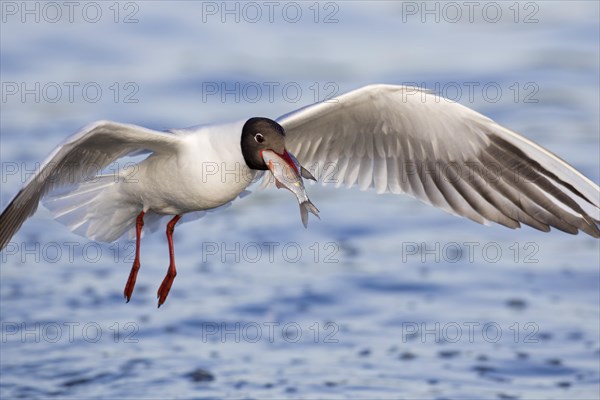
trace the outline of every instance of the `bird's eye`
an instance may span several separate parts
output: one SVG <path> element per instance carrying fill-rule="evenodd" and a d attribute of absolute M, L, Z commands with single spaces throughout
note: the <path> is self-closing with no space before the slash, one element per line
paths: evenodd
<path fill-rule="evenodd" d="M 263 143 L 265 139 L 264 140 L 264 136 L 260 133 L 257 133 L 254 137 L 256 142 L 261 143 Z"/>

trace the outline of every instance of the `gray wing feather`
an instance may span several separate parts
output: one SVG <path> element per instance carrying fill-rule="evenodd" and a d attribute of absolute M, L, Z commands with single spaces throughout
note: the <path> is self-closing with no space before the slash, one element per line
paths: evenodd
<path fill-rule="evenodd" d="M 126 155 L 140 151 L 163 152 L 176 151 L 179 141 L 178 135 L 155 131 L 138 126 L 107 121 L 98 121 L 85 127 L 75 134 L 68 138 L 49 155 L 37 173 L 29 179 L 0 215 L 0 250 L 4 248 L 26 219 L 36 211 L 41 198 L 50 191 L 56 188 L 70 184 L 75 185 L 99 172 L 112 162 Z"/>
<path fill-rule="evenodd" d="M 581 231 L 599 238 L 600 188 L 567 163 L 540 146 L 467 107 L 416 88 L 388 85 L 370 85 L 342 95 L 334 99 L 308 106 L 278 118 L 286 133 L 286 147 L 320 180 L 340 186 L 357 186 L 361 189 L 374 188 L 379 192 L 406 193 L 434 206 L 481 223 L 495 222 L 516 229 L 523 223 L 546 232 L 552 227 L 571 233 Z"/>

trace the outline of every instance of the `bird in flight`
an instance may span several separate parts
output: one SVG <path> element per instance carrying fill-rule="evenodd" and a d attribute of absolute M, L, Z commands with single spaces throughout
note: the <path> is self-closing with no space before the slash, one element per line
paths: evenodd
<path fill-rule="evenodd" d="M 494 222 L 515 229 L 525 224 L 542 231 L 549 231 L 551 227 L 572 234 L 582 231 L 595 238 L 600 237 L 600 188 L 563 160 L 537 144 L 466 107 L 419 88 L 378 84 L 363 87 L 326 101 L 304 107 L 273 120 L 258 117 L 227 124 L 202 126 L 161 132 L 134 125 L 105 121 L 92 123 L 68 138 L 52 152 L 35 175 L 29 179 L 0 215 L 0 249 L 4 249 L 26 219 L 35 212 L 42 198 L 58 220 L 89 239 L 106 242 L 115 241 L 128 231 L 136 237 L 135 259 L 124 292 L 127 301 L 131 299 L 140 265 L 140 238 L 145 222 L 154 225 L 164 216 L 171 216 L 166 228 L 170 260 L 168 271 L 157 293 L 159 307 L 165 302 L 176 274 L 173 241 L 174 227 L 185 214 L 216 209 L 247 193 L 246 189 L 262 177 L 264 186 L 286 187 L 298 196 L 304 223 L 308 210 L 317 216 L 317 211 L 304 192 L 301 177 L 310 178 L 339 187 L 373 188 L 378 192 L 405 193 L 448 212 L 484 224 Z M 123 170 L 117 176 L 102 174 L 102 169 L 120 158 L 146 152 L 147 157 L 135 165 L 134 180 Z M 289 183 L 282 182 L 283 170 L 293 175 Z M 283 160 L 283 166 L 273 167 L 273 160 Z"/>

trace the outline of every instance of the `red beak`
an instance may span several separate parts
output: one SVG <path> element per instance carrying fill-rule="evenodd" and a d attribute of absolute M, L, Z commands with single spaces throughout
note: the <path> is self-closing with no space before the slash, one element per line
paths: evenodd
<path fill-rule="evenodd" d="M 273 157 L 268 157 L 268 162 L 263 155 L 266 153 L 272 153 L 278 156 L 286 163 L 291 167 L 291 171 L 288 172 L 295 174 L 293 175 L 301 176 L 301 172 L 300 168 L 294 161 L 293 157 L 284 149 L 281 154 L 273 150 L 263 150 L 259 153 L 267 165 L 268 169 L 275 173 L 273 170 L 274 167 L 273 162 L 271 159 Z M 292 176 L 289 178 L 293 180 Z"/>
<path fill-rule="evenodd" d="M 300 170 L 299 172 L 298 168 L 292 159 L 287 151 L 288 150 L 284 150 L 283 154 L 279 155 L 294 169 L 299 176 L 300 174 Z"/>

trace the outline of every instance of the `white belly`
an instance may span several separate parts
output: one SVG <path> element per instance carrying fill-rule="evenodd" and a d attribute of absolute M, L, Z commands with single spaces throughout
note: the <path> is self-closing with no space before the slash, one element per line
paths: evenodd
<path fill-rule="evenodd" d="M 240 142 L 241 126 L 237 123 L 222 127 L 206 128 L 190 134 L 186 140 L 186 144 L 178 155 L 169 157 L 156 154 L 138 164 L 138 169 L 132 180 L 139 176 L 138 182 L 121 182 L 133 196 L 139 196 L 139 200 L 143 205 L 144 210 L 151 210 L 160 214 L 180 214 L 219 207 L 233 200 L 255 180 L 259 172 L 248 168 L 242 156 Z M 215 128 L 219 128 L 218 132 L 214 132 Z"/>

